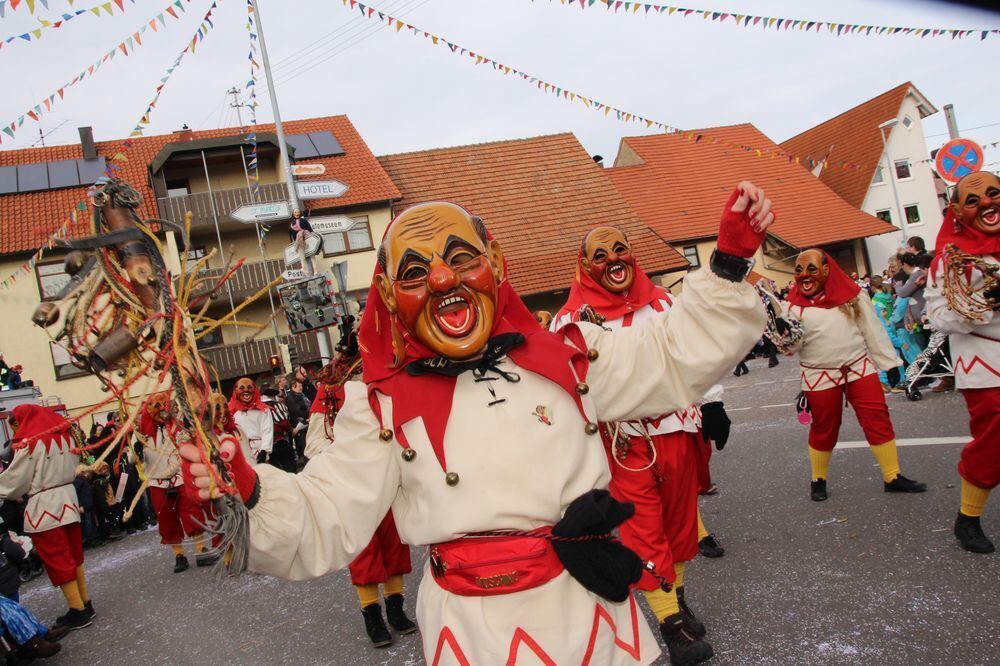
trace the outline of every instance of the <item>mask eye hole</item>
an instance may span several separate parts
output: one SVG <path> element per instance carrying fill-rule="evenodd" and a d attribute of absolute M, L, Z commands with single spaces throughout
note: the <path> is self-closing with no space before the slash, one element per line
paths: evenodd
<path fill-rule="evenodd" d="M 599 263 L 606 261 L 607 257 L 607 253 L 604 249 L 599 249 L 594 253 L 593 257 L 593 261 Z"/>
<path fill-rule="evenodd" d="M 400 279 L 404 281 L 411 281 L 422 280 L 426 278 L 428 274 L 428 270 L 426 266 L 418 264 L 412 264 L 405 267 L 401 273 Z"/>

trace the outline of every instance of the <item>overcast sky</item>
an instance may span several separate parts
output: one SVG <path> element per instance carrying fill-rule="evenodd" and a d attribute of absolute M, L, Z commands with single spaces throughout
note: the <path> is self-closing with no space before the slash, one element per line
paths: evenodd
<path fill-rule="evenodd" d="M 1000 89 L 995 85 L 1000 39 L 832 36 L 828 34 L 762 31 L 677 16 L 609 13 L 598 4 L 586 11 L 543 0 L 371 0 L 371 5 L 438 35 L 531 74 L 612 105 L 686 129 L 751 122 L 778 142 L 910 79 L 935 105 L 954 104 L 963 134 L 984 143 L 1000 140 Z M 337 0 L 259 0 L 284 119 L 346 113 L 376 154 L 572 131 L 589 151 L 613 159 L 620 137 L 650 132 L 642 125 L 623 123 L 541 92 L 516 76 L 505 77 L 427 40 L 364 19 Z M 90 124 L 98 141 L 126 136 L 151 98 L 158 80 L 191 36 L 211 0 L 192 0 L 181 20 L 169 20 L 165 29 L 144 34 L 144 46 L 103 66 L 94 76 L 72 87 L 40 124 L 48 144 L 77 142 L 76 127 Z M 32 42 L 13 42 L 0 49 L 0 124 L 11 122 L 163 9 L 169 0 L 138 0 L 116 17 L 84 15 Z M 248 78 L 246 8 L 243 0 L 219 0 L 215 26 L 193 56 L 188 56 L 164 90 L 147 133 L 166 133 L 186 123 L 196 130 L 237 124 L 225 92 L 232 84 L 242 88 Z M 851 23 L 953 28 L 999 28 L 999 14 L 930 1 L 848 0 L 803 3 L 786 0 L 685 0 L 685 6 Z M 0 37 L 35 28 L 38 21 L 21 8 L 0 19 Z M 930 149 L 948 139 L 942 112 L 923 121 Z M 1 149 L 30 146 L 38 140 L 36 124 L 28 119 L 13 141 L 4 136 Z M 67 0 L 49 0 L 50 10 L 37 6 L 36 15 L 51 17 L 69 8 Z M 261 81 L 259 121 L 273 118 Z M 76 0 L 74 8 L 88 8 L 104 0 Z M 989 151 L 986 162 L 1000 161 L 1000 151 Z"/>

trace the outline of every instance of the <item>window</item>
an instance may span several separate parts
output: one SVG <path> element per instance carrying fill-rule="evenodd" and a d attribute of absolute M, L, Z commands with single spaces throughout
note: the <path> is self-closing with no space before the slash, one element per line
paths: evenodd
<path fill-rule="evenodd" d="M 188 273 L 192 272 L 195 268 L 198 262 L 206 256 L 206 251 L 205 246 L 188 249 L 185 253 L 185 272 Z"/>
<path fill-rule="evenodd" d="M 36 265 L 36 274 L 39 286 L 40 299 L 47 302 L 55 299 L 59 292 L 70 281 L 70 275 L 65 272 L 63 268 L 63 262 L 53 263 Z"/>
<path fill-rule="evenodd" d="M 895 163 L 896 177 L 901 180 L 911 178 L 910 162 L 906 159 L 902 160 L 896 160 Z"/>
<path fill-rule="evenodd" d="M 685 246 L 683 249 L 683 255 L 691 265 L 692 268 L 696 268 L 700 267 L 700 261 L 697 249 L 697 246 Z"/>
<path fill-rule="evenodd" d="M 326 257 L 342 254 L 369 250 L 374 249 L 369 222 L 367 216 L 349 218 L 354 222 L 350 228 L 340 232 L 320 233 L 323 240 L 323 252 Z"/>
<path fill-rule="evenodd" d="M 872 179 L 872 185 L 884 183 L 884 175 L 882 165 L 877 165 L 875 173 Z"/>
<path fill-rule="evenodd" d="M 876 212 L 876 217 L 882 220 L 891 224 L 893 223 L 892 219 L 891 210 L 882 210 Z"/>
<path fill-rule="evenodd" d="M 905 116 L 902 122 L 903 126 L 908 129 L 912 126 L 913 122 L 914 122 L 912 118 L 907 115 L 908 116 Z"/>
<path fill-rule="evenodd" d="M 187 179 L 174 179 L 170 180 L 167 180 L 165 184 L 167 192 L 167 197 L 179 197 L 186 196 L 190 193 L 189 182 Z"/>
<path fill-rule="evenodd" d="M 67 349 L 60 343 L 54 342 L 50 342 L 50 348 L 56 379 L 61 380 L 88 375 L 89 373 L 85 370 L 81 369 L 73 365 L 71 361 L 71 357 Z"/>
<path fill-rule="evenodd" d="M 918 205 L 917 204 L 905 206 L 904 209 L 907 224 L 910 225 L 920 224 L 921 222 Z"/>

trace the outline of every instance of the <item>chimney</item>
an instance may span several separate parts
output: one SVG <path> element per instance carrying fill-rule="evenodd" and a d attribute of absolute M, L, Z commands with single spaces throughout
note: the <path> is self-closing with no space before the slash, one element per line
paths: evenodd
<path fill-rule="evenodd" d="M 78 128 L 82 149 L 83 159 L 97 159 L 97 150 L 94 141 L 92 127 L 87 127 L 80 127 Z"/>

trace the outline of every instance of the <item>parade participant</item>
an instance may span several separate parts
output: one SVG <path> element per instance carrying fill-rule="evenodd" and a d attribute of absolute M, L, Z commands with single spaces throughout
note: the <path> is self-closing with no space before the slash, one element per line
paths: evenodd
<path fill-rule="evenodd" d="M 964 549 L 977 553 L 992 553 L 996 548 L 982 530 L 980 519 L 992 489 L 1000 483 L 1000 318 L 997 314 L 1000 302 L 1000 178 L 989 172 L 975 172 L 964 177 L 954 190 L 951 206 L 937 238 L 935 259 L 926 291 L 929 319 L 934 330 L 949 334 L 956 386 L 962 391 L 969 411 L 972 440 L 963 448 L 958 468 L 961 479 L 961 506 L 954 527 L 954 533 Z"/>
<path fill-rule="evenodd" d="M 246 437 L 248 447 L 244 454 L 251 463 L 262 463 L 267 461 L 273 449 L 274 425 L 271 409 L 262 401 L 260 390 L 250 377 L 241 377 L 236 383 L 229 401 L 229 410 L 237 425 Z"/>
<path fill-rule="evenodd" d="M 635 421 L 600 424 L 611 467 L 611 492 L 616 499 L 636 505 L 635 516 L 620 527 L 621 541 L 647 561 L 651 561 L 674 586 L 669 592 L 664 590 L 648 572 L 638 584 L 659 622 L 673 663 L 696 663 L 712 657 L 713 649 L 705 639 L 705 627 L 694 615 L 685 601 L 685 569 L 698 552 L 698 503 L 702 410 L 698 403 L 677 411 Z M 674 299 L 667 290 L 654 284 L 639 266 L 626 234 L 616 227 L 600 226 L 586 234 L 579 253 L 575 279 L 570 288 L 568 300 L 556 316 L 552 327 L 556 332 L 567 324 L 594 318 L 603 328 L 614 330 L 636 326 L 669 311 Z M 703 399 L 705 419 L 728 420 L 721 402 L 722 386 L 716 384 Z"/>
<path fill-rule="evenodd" d="M 95 612 L 90 597 L 84 570 L 83 548 L 77 497 L 73 484 L 80 461 L 80 456 L 71 432 L 71 424 L 52 409 L 34 404 L 22 404 L 12 409 L 11 418 L 14 430 L 12 441 L 14 456 L 10 465 L 0 476 L 0 500 L 14 500 L 28 495 L 24 513 L 24 532 L 31 536 L 34 549 L 38 554 L 53 585 L 60 588 L 70 609 L 57 619 L 56 623 L 76 630 L 92 625 Z"/>
<path fill-rule="evenodd" d="M 527 654 L 547 663 L 648 664 L 658 657 L 658 648 L 628 588 L 642 575 L 642 560 L 611 538 L 610 532 L 631 514 L 631 507 L 615 502 L 606 491 L 610 475 L 596 422 L 630 420 L 681 409 L 701 395 L 756 342 L 766 322 L 760 300 L 744 279 L 771 218 L 754 219 L 768 202 L 754 185 L 743 182 L 723 213 L 718 251 L 709 269 L 692 273 L 669 316 L 614 333 L 586 323 L 564 328 L 560 336 L 541 330 L 512 288 L 500 244 L 490 238 L 482 221 L 455 204 L 436 202 L 416 205 L 401 213 L 386 230 L 360 330 L 364 382 L 345 383 L 345 401 L 334 426 L 334 443 L 315 455 L 300 475 L 287 474 L 268 466 L 250 467 L 237 448 L 224 446 L 222 453 L 249 512 L 249 566 L 256 571 L 292 579 L 317 577 L 347 564 L 364 548 L 391 507 L 403 541 L 431 548 L 416 607 L 428 663 L 511 664 Z M 182 450 L 193 482 L 210 497 L 211 473 L 192 444 Z"/>
<path fill-rule="evenodd" d="M 900 361 L 888 336 L 880 323 L 869 298 L 855 282 L 822 250 L 810 249 L 801 253 L 796 260 L 794 284 L 785 303 L 786 315 L 801 322 L 804 335 L 789 351 L 798 350 L 800 355 L 801 384 L 812 414 L 808 443 L 812 475 L 810 496 L 814 502 L 828 499 L 827 485 L 829 462 L 839 434 L 845 403 L 849 403 L 854 410 L 872 452 L 882 471 L 885 492 L 923 493 L 927 485 L 910 480 L 900 473 L 894 430 L 877 371 L 882 370 L 898 378 Z"/>
<path fill-rule="evenodd" d="M 535 319 L 543 329 L 550 329 L 553 318 L 551 312 L 544 310 L 537 310 L 532 313 Z"/>
<path fill-rule="evenodd" d="M 162 544 L 169 546 L 175 557 L 174 573 L 181 573 L 190 567 L 182 544 L 186 536 L 194 539 L 196 566 L 210 566 L 217 559 L 208 553 L 204 538 L 204 528 L 208 519 L 205 503 L 201 502 L 191 488 L 186 489 L 180 471 L 180 460 L 176 445 L 188 437 L 175 416 L 170 391 L 150 395 L 143 404 L 139 420 L 139 433 L 142 437 L 142 451 L 143 469 L 149 489 L 149 494 Z"/>

